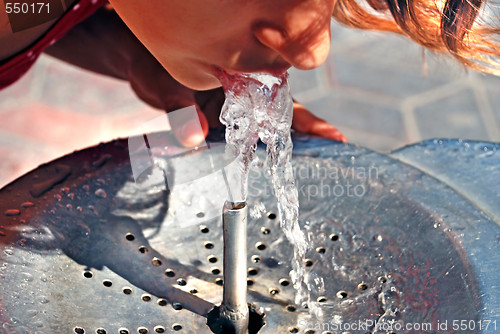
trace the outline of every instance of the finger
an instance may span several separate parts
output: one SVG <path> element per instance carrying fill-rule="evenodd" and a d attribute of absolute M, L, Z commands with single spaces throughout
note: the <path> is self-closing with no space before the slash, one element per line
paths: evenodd
<path fill-rule="evenodd" d="M 193 147 L 198 146 L 203 143 L 205 139 L 208 134 L 209 128 L 208 122 L 204 114 L 198 110 L 197 113 L 197 117 L 186 120 L 186 122 L 182 124 L 178 124 L 174 127 L 172 124 L 173 131 L 179 143 L 185 147 Z"/>
<path fill-rule="evenodd" d="M 296 130 L 304 133 L 316 135 L 321 137 L 339 141 L 344 142 L 348 141 L 346 137 L 335 127 L 324 120 L 316 116 L 309 111 L 302 105 L 300 103 L 294 102 L 294 111 L 292 123 L 292 127 Z"/>

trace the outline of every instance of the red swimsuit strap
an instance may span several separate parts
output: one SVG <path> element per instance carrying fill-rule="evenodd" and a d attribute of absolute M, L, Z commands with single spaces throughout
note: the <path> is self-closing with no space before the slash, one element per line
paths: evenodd
<path fill-rule="evenodd" d="M 32 45 L 0 65 L 0 89 L 5 88 L 19 79 L 29 70 L 43 51 L 48 47 L 64 36 L 71 28 L 95 12 L 98 8 L 107 3 L 107 0 L 80 0 L 75 4 L 41 37 Z"/>

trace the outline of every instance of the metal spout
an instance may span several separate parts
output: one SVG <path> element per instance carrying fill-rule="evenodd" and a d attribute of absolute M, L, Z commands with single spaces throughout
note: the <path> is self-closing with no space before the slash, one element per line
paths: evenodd
<path fill-rule="evenodd" d="M 249 310 L 247 303 L 247 206 L 245 202 L 231 203 L 233 202 L 226 202 L 223 209 L 223 227 L 224 249 L 224 257 L 223 264 L 224 268 L 223 299 L 220 309 L 220 319 L 233 326 L 235 334 L 245 334 L 248 332 Z"/>

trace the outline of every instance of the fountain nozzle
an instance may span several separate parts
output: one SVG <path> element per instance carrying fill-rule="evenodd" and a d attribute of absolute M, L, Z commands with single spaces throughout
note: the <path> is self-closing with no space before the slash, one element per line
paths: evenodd
<path fill-rule="evenodd" d="M 223 208 L 223 230 L 224 248 L 223 252 L 224 256 L 223 265 L 223 300 L 221 306 L 214 311 L 216 318 L 211 329 L 216 333 L 247 334 L 249 321 L 249 308 L 247 302 L 247 208 L 246 202 L 226 202 Z"/>

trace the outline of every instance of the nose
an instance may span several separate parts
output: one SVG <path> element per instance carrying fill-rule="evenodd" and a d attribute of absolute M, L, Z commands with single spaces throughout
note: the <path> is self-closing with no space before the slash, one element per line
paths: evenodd
<path fill-rule="evenodd" d="M 253 27 L 253 34 L 259 42 L 277 53 L 287 62 L 298 69 L 307 70 L 313 69 L 321 65 L 327 58 L 330 48 L 331 33 L 330 32 L 330 15 L 323 15 L 319 19 L 316 14 L 290 20 L 290 24 L 277 25 L 273 22 L 261 22 Z"/>

